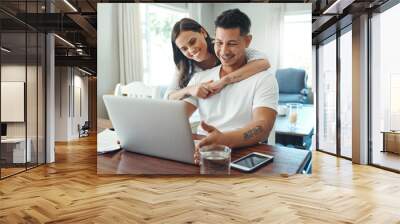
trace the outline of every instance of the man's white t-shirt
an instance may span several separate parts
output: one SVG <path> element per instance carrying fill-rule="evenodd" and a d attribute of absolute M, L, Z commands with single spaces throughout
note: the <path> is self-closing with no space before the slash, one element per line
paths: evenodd
<path fill-rule="evenodd" d="M 247 124 L 252 121 L 252 113 L 254 108 L 261 107 L 267 107 L 277 111 L 278 99 L 278 85 L 275 76 L 267 71 L 263 71 L 252 76 L 246 79 L 227 86 L 219 93 L 206 99 L 201 99 L 194 97 L 189 97 L 183 100 L 192 104 L 198 108 L 201 120 L 211 125 L 224 132 L 238 129 L 243 127 Z M 212 80 L 216 81 L 220 79 L 219 73 L 221 68 L 221 65 L 208 70 L 207 70 L 194 74 L 188 85 L 195 85 Z M 198 134 L 207 134 L 199 125 Z"/>

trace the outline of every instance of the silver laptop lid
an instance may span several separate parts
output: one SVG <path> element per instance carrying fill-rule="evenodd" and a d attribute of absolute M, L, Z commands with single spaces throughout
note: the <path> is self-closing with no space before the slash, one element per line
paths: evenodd
<path fill-rule="evenodd" d="M 153 99 L 144 99 L 106 95 L 103 98 L 111 121 L 120 139 L 122 148 L 130 151 L 152 156 L 189 163 L 193 163 L 194 144 L 192 138 L 191 129 L 186 114 L 184 102 L 178 101 L 159 100 Z"/>

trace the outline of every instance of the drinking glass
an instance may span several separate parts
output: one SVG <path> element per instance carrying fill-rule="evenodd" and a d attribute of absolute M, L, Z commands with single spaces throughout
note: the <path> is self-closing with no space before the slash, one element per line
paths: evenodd
<path fill-rule="evenodd" d="M 200 156 L 200 174 L 223 175 L 229 175 L 230 173 L 231 154 L 231 150 L 229 147 L 221 145 L 208 145 L 210 146 L 205 146 L 200 148 L 199 150 Z"/>
<path fill-rule="evenodd" d="M 302 105 L 298 103 L 288 103 L 287 106 L 289 111 L 288 116 L 288 120 L 290 125 L 290 129 L 295 129 L 297 124 L 299 113 L 299 111 Z"/>

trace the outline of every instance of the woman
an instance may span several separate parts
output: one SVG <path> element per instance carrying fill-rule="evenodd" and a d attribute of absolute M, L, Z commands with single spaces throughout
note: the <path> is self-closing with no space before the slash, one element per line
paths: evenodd
<path fill-rule="evenodd" d="M 227 85 L 243 80 L 257 73 L 268 69 L 271 65 L 263 54 L 254 50 L 246 50 L 247 64 L 235 71 L 225 76 L 218 81 L 204 83 L 194 86 L 187 86 L 194 73 L 212 68 L 220 64 L 220 62 L 214 52 L 212 40 L 206 30 L 200 24 L 193 20 L 188 18 L 184 18 L 176 23 L 173 28 L 171 38 L 174 60 L 177 67 L 177 77 L 168 89 L 165 95 L 169 99 L 182 99 L 189 96 L 193 96 L 201 98 L 206 98 L 217 93 Z"/>

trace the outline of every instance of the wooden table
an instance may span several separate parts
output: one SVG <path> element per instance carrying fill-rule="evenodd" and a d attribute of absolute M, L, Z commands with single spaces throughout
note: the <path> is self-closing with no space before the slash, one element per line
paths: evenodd
<path fill-rule="evenodd" d="M 200 174 L 199 166 L 184 163 L 140 154 L 127 151 L 123 149 L 116 152 L 99 155 L 97 157 L 97 174 L 126 174 L 145 175 L 149 174 L 170 175 L 196 175 Z M 263 144 L 254 146 L 232 150 L 232 161 L 235 160 L 252 152 L 258 152 L 268 154 L 274 156 L 274 161 L 252 173 L 252 175 L 286 174 L 291 175 L 302 172 L 305 166 L 311 158 L 311 152 L 307 150 L 300 150 L 283 147 L 276 147 Z M 231 175 L 236 175 L 240 174 L 245 175 L 249 175 L 231 168 Z"/>

